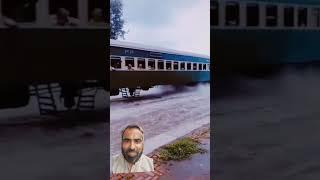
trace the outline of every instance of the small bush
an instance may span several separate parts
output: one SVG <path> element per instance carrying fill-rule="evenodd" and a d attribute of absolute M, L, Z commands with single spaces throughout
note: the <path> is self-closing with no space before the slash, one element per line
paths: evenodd
<path fill-rule="evenodd" d="M 192 139 L 188 137 L 186 138 L 184 138 L 172 144 L 170 144 L 164 147 L 160 152 L 160 157 L 161 159 L 166 161 L 171 160 L 183 160 L 188 158 L 193 154 L 200 152 L 200 154 L 204 150 L 198 147 L 198 142 L 197 142 Z"/>

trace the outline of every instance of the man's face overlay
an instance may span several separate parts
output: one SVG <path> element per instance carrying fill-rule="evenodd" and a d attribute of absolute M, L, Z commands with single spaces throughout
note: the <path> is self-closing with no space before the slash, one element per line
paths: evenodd
<path fill-rule="evenodd" d="M 122 153 L 124 157 L 128 162 L 133 164 L 139 160 L 142 154 L 143 150 L 143 135 L 138 129 L 134 128 L 130 129 L 128 129 L 124 132 L 122 142 Z"/>

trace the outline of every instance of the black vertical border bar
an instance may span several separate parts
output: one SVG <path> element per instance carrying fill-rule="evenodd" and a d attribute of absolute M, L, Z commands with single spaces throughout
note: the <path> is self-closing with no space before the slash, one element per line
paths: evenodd
<path fill-rule="evenodd" d="M 106 72 L 107 90 L 109 93 L 109 103 L 107 104 L 107 108 L 106 113 L 107 111 L 106 120 L 106 127 L 105 125 L 106 131 L 106 136 L 107 134 L 106 141 L 106 146 L 107 144 L 106 151 L 107 160 L 106 165 L 107 177 L 105 178 L 109 179 L 111 175 L 110 168 L 110 78 L 109 80 L 110 74 L 110 68 L 109 70 L 110 64 L 109 58 L 110 56 L 110 34 L 111 30 L 110 23 L 110 0 L 109 0 L 107 4 L 106 22 L 107 28 L 106 37 L 102 37 L 106 42 L 106 55 L 105 59 L 106 65 L 105 69 L 107 70 Z"/>
<path fill-rule="evenodd" d="M 211 6 L 212 0 L 210 0 L 210 179 L 214 179 L 214 165 L 215 167 L 214 158 L 215 143 L 214 139 L 215 133 L 215 128 L 214 123 L 215 125 L 214 116 L 214 82 L 213 84 L 214 78 L 214 72 L 215 68 L 214 63 L 215 59 L 212 58 L 214 57 L 213 54 L 214 53 L 213 46 L 213 29 L 211 26 Z"/>

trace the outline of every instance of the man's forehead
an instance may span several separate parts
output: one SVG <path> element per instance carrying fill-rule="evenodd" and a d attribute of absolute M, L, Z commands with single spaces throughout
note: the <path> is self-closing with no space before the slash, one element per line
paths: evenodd
<path fill-rule="evenodd" d="M 143 136 L 143 135 L 138 129 L 134 128 L 129 128 L 131 129 L 126 129 L 123 135 L 123 138 L 127 138 L 131 139 L 131 138 L 135 139 L 138 138 L 142 138 Z"/>

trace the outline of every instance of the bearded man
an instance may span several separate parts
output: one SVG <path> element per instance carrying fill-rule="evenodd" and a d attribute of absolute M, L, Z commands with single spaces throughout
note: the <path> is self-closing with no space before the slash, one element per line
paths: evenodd
<path fill-rule="evenodd" d="M 122 132 L 122 144 L 121 142 L 122 149 L 122 153 L 113 157 L 112 158 L 112 173 L 124 173 L 143 172 L 147 172 L 154 171 L 154 168 L 153 159 L 148 157 L 143 154 L 144 142 L 144 132 L 142 128 L 140 126 L 136 125 L 128 125 Z"/>

